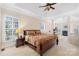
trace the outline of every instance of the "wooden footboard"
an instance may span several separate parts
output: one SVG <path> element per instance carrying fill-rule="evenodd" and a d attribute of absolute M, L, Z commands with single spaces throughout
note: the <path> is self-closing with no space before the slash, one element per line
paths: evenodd
<path fill-rule="evenodd" d="M 35 47 L 37 46 L 34 46 L 31 44 L 27 42 L 26 42 L 28 46 L 29 46 L 39 53 L 41 57 L 42 55 L 43 57 L 43 54 L 55 44 L 59 45 L 58 44 L 58 37 L 56 40 L 52 40 L 47 42 L 43 44 L 39 44 L 39 46 Z"/>
<path fill-rule="evenodd" d="M 53 41 L 48 41 L 48 42 L 44 44 L 40 44 L 37 48 L 37 50 L 36 48 L 37 52 L 41 55 L 39 56 L 43 56 L 44 53 L 53 46 L 56 42 L 56 39 L 55 41 L 51 40 Z"/>
<path fill-rule="evenodd" d="M 41 55 L 39 56 L 43 56 L 43 54 L 55 44 L 59 45 L 58 44 L 58 37 L 56 40 L 52 40 L 47 42 L 48 43 L 42 44 L 38 44 L 40 45 L 36 47 L 29 43 L 27 43 L 27 45 L 34 49 L 36 51 Z"/>
<path fill-rule="evenodd" d="M 28 45 L 35 50 L 42 56 L 44 52 L 45 52 L 55 44 L 55 43 L 58 44 L 58 39 L 57 35 L 53 35 L 52 33 L 52 35 L 42 34 L 40 30 L 24 30 L 24 37 L 26 35 L 30 35 L 29 39 L 29 43 L 26 45 Z M 38 39 L 39 38 L 41 39 Z M 27 41 L 27 40 L 26 39 L 26 41 Z M 36 42 L 38 43 L 35 43 Z"/>

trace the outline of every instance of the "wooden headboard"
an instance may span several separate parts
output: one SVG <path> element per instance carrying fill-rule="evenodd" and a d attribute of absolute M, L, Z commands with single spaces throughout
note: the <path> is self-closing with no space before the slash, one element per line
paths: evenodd
<path fill-rule="evenodd" d="M 24 30 L 24 35 L 34 35 L 41 34 L 41 31 L 39 30 Z"/>

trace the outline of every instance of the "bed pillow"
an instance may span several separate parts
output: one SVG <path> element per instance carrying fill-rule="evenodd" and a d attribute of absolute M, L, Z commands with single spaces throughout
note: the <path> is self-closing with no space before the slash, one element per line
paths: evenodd
<path fill-rule="evenodd" d="M 27 35 L 33 35 L 31 36 L 35 35 L 35 32 L 33 31 L 29 31 L 28 30 Z"/>
<path fill-rule="evenodd" d="M 31 35 L 26 35 L 25 37 L 25 41 L 28 41 L 30 36 Z"/>
<path fill-rule="evenodd" d="M 36 31 L 35 34 L 37 35 L 42 33 L 40 31 Z"/>

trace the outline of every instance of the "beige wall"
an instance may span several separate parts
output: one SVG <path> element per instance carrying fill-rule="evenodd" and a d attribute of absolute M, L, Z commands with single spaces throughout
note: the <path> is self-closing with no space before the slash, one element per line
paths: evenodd
<path fill-rule="evenodd" d="M 7 9 L 3 9 L 3 14 L 2 12 L 3 17 L 7 15 L 15 16 L 20 18 L 20 27 L 26 29 L 40 29 L 40 22 L 41 22 L 39 18 L 30 16 L 23 14 L 13 11 Z M 31 14 L 30 13 L 30 15 L 31 15 Z"/>
<path fill-rule="evenodd" d="M 42 21 L 45 25 L 45 30 L 42 32 L 47 33 L 53 33 L 53 28 L 54 28 L 53 24 L 53 20 L 49 18 L 46 18 Z"/>
<path fill-rule="evenodd" d="M 1 7 L 0 9 L 0 50 L 1 48 Z"/>
<path fill-rule="evenodd" d="M 26 30 L 27 30 L 30 29 L 28 30 L 36 29 L 40 29 L 40 23 L 41 23 L 40 19 L 35 18 L 31 17 L 23 16 L 20 21 L 21 25 L 20 23 L 20 27 Z"/>

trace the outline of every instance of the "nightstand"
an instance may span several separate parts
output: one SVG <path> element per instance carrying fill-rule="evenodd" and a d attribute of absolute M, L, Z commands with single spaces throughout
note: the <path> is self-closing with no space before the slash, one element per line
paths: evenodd
<path fill-rule="evenodd" d="M 25 38 L 23 37 L 24 38 L 20 38 L 16 39 L 16 47 L 19 47 L 24 45 L 25 43 Z"/>

